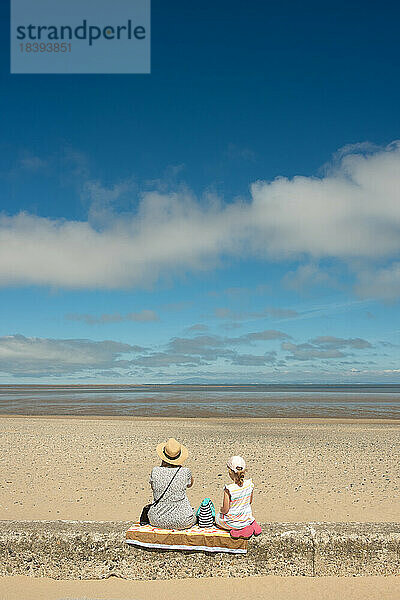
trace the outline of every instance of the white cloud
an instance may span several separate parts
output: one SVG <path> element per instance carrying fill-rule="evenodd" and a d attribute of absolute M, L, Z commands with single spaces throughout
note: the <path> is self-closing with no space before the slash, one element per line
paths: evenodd
<path fill-rule="evenodd" d="M 114 210 L 114 206 L 120 202 L 122 197 L 133 191 L 135 183 L 131 180 L 122 181 L 109 187 L 105 187 L 98 181 L 88 180 L 84 182 L 81 194 L 82 199 L 88 201 L 89 205 L 88 216 L 88 220 L 91 226 L 102 228 L 108 224 L 110 213 Z"/>
<path fill-rule="evenodd" d="M 120 359 L 121 355 L 142 352 L 144 348 L 110 340 L 100 341 L 95 341 L 84 339 L 52 339 L 32 337 L 26 337 L 21 335 L 0 336 L 0 372 L 20 376 L 29 376 L 38 377 L 52 375 L 59 376 L 82 372 L 88 370 L 107 369 L 107 370 L 125 366 L 126 361 Z"/>
<path fill-rule="evenodd" d="M 13 216 L 2 215 L 0 219 L 0 285 L 46 285 L 70 288 L 127 288 L 139 285 L 148 285 L 164 274 L 196 269 L 209 269 L 220 263 L 224 255 L 248 256 L 255 255 L 270 260 L 317 261 L 326 257 L 333 257 L 349 263 L 361 277 L 358 289 L 362 294 L 370 288 L 364 272 L 378 259 L 385 262 L 379 273 L 387 293 L 380 288 L 378 296 L 398 294 L 398 287 L 385 275 L 390 263 L 400 255 L 400 144 L 394 143 L 385 148 L 366 153 L 365 148 L 358 146 L 348 148 L 340 154 L 331 170 L 321 177 L 278 178 L 271 182 L 257 182 L 251 186 L 251 201 L 247 203 L 222 204 L 213 197 L 204 198 L 199 203 L 189 192 L 173 193 L 147 192 L 142 195 L 136 211 L 117 214 L 109 207 L 115 197 L 127 193 L 130 184 L 121 184 L 107 190 L 91 183 L 90 196 L 98 194 L 91 211 L 92 220 L 84 222 L 50 219 L 23 213 Z"/>
<path fill-rule="evenodd" d="M 396 262 L 386 267 L 376 268 L 366 268 L 361 270 L 358 276 L 358 282 L 355 289 L 358 294 L 362 297 L 371 297 L 389 301 L 400 297 L 400 262 Z"/>
<path fill-rule="evenodd" d="M 252 216 L 269 237 L 263 245 L 257 240 L 261 250 L 267 249 L 269 254 L 288 258 L 302 254 L 318 258 L 327 257 L 348 258 L 376 258 L 396 255 L 400 249 L 400 206 L 399 197 L 400 175 L 400 144 L 393 144 L 385 149 L 372 154 L 345 154 L 335 169 L 323 178 L 310 177 L 278 178 L 271 183 L 259 182 L 252 186 L 253 203 Z"/>
<path fill-rule="evenodd" d="M 298 266 L 294 271 L 290 270 L 284 276 L 282 282 L 288 289 L 292 289 L 303 292 L 315 287 L 334 288 L 338 287 L 338 272 L 334 275 L 329 271 L 314 263 L 306 263 Z"/>

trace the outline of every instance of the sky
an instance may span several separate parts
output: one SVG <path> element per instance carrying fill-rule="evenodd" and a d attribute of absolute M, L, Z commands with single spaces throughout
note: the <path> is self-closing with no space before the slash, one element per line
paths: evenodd
<path fill-rule="evenodd" d="M 400 6 L 393 2 L 268 2 L 152 0 L 151 75 L 10 75 L 8 3 L 0 2 L 0 383 L 339 383 L 400 383 L 400 93 L 398 31 Z"/>

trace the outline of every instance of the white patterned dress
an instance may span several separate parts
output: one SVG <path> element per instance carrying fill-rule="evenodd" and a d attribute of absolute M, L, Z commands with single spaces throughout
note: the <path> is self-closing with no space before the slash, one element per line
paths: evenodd
<path fill-rule="evenodd" d="M 196 523 L 196 517 L 187 497 L 186 490 L 190 483 L 192 478 L 191 471 L 185 467 L 181 467 L 167 491 L 158 504 L 151 507 L 148 514 L 151 526 L 169 529 L 185 529 L 190 527 Z M 177 467 L 166 467 L 158 466 L 153 468 L 150 477 L 150 482 L 153 492 L 154 500 L 158 500 L 175 474 Z"/>

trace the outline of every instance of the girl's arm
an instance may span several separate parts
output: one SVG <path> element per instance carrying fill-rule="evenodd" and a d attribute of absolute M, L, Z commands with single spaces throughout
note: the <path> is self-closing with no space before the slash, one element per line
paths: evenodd
<path fill-rule="evenodd" d="M 253 491 L 252 491 L 250 499 L 250 505 L 252 503 L 253 499 Z"/>
<path fill-rule="evenodd" d="M 191 480 L 188 486 L 187 487 L 189 488 L 193 486 L 194 480 L 193 476 L 191 476 Z"/>
<path fill-rule="evenodd" d="M 228 490 L 226 488 L 224 491 L 223 502 L 222 506 L 220 510 L 221 514 L 225 514 L 229 511 L 230 503 L 230 495 Z"/>

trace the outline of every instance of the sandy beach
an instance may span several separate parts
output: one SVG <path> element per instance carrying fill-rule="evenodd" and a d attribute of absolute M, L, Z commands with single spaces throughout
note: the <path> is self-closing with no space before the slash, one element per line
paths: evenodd
<path fill-rule="evenodd" d="M 400 422 L 392 421 L 297 419 L 202 419 L 21 417 L 0 417 L 0 455 L 1 459 L 0 504 L 0 519 L 45 519 L 136 520 L 143 505 L 151 500 L 148 478 L 152 467 L 158 463 L 155 447 L 157 443 L 173 435 L 191 450 L 187 464 L 195 477 L 195 484 L 188 494 L 193 507 L 197 507 L 203 497 L 210 496 L 219 509 L 223 486 L 227 481 L 225 462 L 230 455 L 241 453 L 246 459 L 255 485 L 254 514 L 260 522 L 348 521 L 371 522 L 400 520 L 399 492 L 400 488 Z"/>
<path fill-rule="evenodd" d="M 98 581 L 57 581 L 46 579 L 36 579 L 21 576 L 17 577 L 0 578 L 0 599 L 19 600 L 26 598 L 32 600 L 91 599 L 102 600 L 173 600 L 197 600 L 207 597 L 213 600 L 247 600 L 251 598 L 268 598 L 268 600 L 369 600 L 377 598 L 381 600 L 398 600 L 400 585 L 399 579 L 395 577 L 376 577 L 346 578 L 324 577 L 319 578 L 281 577 L 274 576 L 245 578 L 186 580 L 138 582 L 113 579 Z"/>

